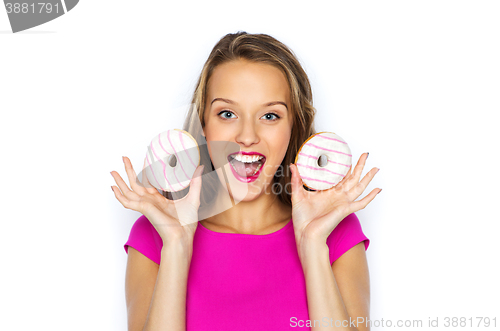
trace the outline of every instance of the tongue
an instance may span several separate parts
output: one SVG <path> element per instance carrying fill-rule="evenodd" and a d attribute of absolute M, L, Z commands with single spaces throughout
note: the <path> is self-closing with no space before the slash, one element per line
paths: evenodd
<path fill-rule="evenodd" d="M 246 163 L 240 162 L 236 160 L 232 160 L 231 162 L 233 165 L 238 175 L 242 177 L 251 177 L 255 172 L 260 163 L 258 161 L 250 163 Z"/>

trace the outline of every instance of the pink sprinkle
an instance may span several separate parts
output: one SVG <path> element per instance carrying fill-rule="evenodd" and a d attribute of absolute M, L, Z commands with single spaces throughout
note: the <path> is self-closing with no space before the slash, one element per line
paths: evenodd
<path fill-rule="evenodd" d="M 165 171 L 166 165 L 161 158 L 159 158 L 155 151 L 153 147 L 153 143 L 151 141 L 151 149 L 157 160 L 161 162 L 163 174 L 165 174 Z M 166 152 L 163 147 L 161 143 L 161 134 L 159 134 L 158 137 L 158 141 L 163 150 L 168 154 L 171 154 L 167 152 Z M 173 188 L 169 182 L 166 176 L 164 176 L 171 190 L 173 191 Z"/>
<path fill-rule="evenodd" d="M 188 157 L 191 163 L 195 168 L 196 166 L 192 160 L 190 156 L 190 153 L 188 153 L 183 142 L 182 132 L 180 131 L 179 130 L 179 135 L 180 139 L 183 149 L 188 155 Z"/>
<path fill-rule="evenodd" d="M 297 163 L 297 164 L 295 165 L 300 166 L 311 169 L 316 170 L 326 171 L 336 175 L 338 175 L 342 177 L 346 176 L 338 173 L 336 173 L 334 172 L 325 168 L 319 168 L 310 166 Z"/>
<path fill-rule="evenodd" d="M 174 146 L 173 146 L 169 137 L 169 135 L 170 131 L 167 131 L 167 137 L 172 148 L 173 148 L 174 152 L 175 155 L 179 163 L 180 163 L 177 157 L 176 151 Z M 173 170 L 174 176 L 176 179 L 177 183 L 180 183 L 179 179 L 177 177 L 175 172 L 176 168 L 174 166 Z"/>
<path fill-rule="evenodd" d="M 326 181 L 318 179 L 311 178 L 307 177 L 301 176 L 302 179 L 305 179 L 315 181 L 326 183 L 331 185 L 335 185 L 335 183 L 333 183 Z"/>
<path fill-rule="evenodd" d="M 309 155 L 301 152 L 298 154 L 304 156 L 318 160 L 317 159 L 319 158 L 316 156 Z"/>
<path fill-rule="evenodd" d="M 148 164 L 150 168 L 154 178 L 156 182 L 160 187 L 164 192 L 165 190 L 158 180 L 157 179 L 155 175 L 149 159 L 148 155 L 146 155 L 146 159 Z"/>
<path fill-rule="evenodd" d="M 181 162 L 180 161 L 180 157 L 179 159 L 176 153 L 177 161 L 181 167 L 182 170 L 187 179 L 191 179 L 190 178 L 185 171 Z M 172 147 L 174 150 L 175 153 L 175 149 L 173 145 L 172 146 Z M 169 140 L 170 144 L 171 143 L 170 141 L 170 137 Z M 182 140 L 182 135 L 181 138 Z M 188 155 L 189 157 L 189 152 Z M 175 172 L 175 169 L 174 170 Z"/>
<path fill-rule="evenodd" d="M 309 155 L 301 152 L 300 151 L 299 155 L 315 159 L 316 161 L 318 158 L 318 156 Z M 348 167 L 350 167 L 350 165 L 340 163 L 333 161 L 329 160 L 327 161 L 333 163 Z"/>
<path fill-rule="evenodd" d="M 327 161 L 333 163 L 347 167 L 350 167 L 350 165 L 340 163 L 333 161 L 329 160 Z"/>
<path fill-rule="evenodd" d="M 162 173 L 165 174 L 165 164 L 160 158 L 160 160 L 162 164 Z M 173 189 L 170 183 L 166 177 L 165 175 L 164 177 L 167 183 L 171 190 L 173 190 Z M 156 178 L 155 176 L 155 181 L 156 179 L 159 184 L 159 182 Z M 160 186 L 162 189 L 163 191 L 163 188 L 160 184 Z M 155 173 L 152 170 L 153 174 Z M 149 158 L 148 161 L 149 163 Z M 165 189 L 164 191 L 166 191 Z M 151 167 L 151 164 L 150 165 Z"/>
<path fill-rule="evenodd" d="M 313 147 L 324 150 L 337 153 L 349 156 L 353 156 L 352 155 L 338 151 L 324 148 L 313 144 L 311 143 L 306 143 L 305 145 L 313 146 Z"/>
<path fill-rule="evenodd" d="M 167 152 L 163 146 L 161 142 L 161 132 L 158 136 L 158 138 L 159 144 L 162 149 L 166 154 L 171 155 L 171 153 Z"/>
<path fill-rule="evenodd" d="M 316 136 L 331 140 L 333 140 L 344 144 L 348 144 L 346 142 L 333 138 L 327 137 L 319 134 L 317 135 Z"/>
<path fill-rule="evenodd" d="M 162 163 L 163 167 L 165 167 L 165 164 L 161 158 L 159 158 L 155 151 L 153 146 L 153 142 L 151 142 L 150 147 L 152 152 L 156 158 L 156 159 Z"/>

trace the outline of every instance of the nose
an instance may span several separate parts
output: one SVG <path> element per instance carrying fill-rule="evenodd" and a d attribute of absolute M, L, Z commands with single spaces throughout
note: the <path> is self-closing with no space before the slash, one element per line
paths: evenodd
<path fill-rule="evenodd" d="M 253 123 L 246 122 L 242 122 L 238 133 L 236 137 L 236 141 L 237 143 L 246 147 L 250 146 L 259 142 L 260 140 L 258 133 L 256 131 Z"/>

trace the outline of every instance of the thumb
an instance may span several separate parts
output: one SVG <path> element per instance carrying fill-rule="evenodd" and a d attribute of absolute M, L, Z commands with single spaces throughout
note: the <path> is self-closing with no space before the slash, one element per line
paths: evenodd
<path fill-rule="evenodd" d="M 188 196 L 188 200 L 189 200 L 197 206 L 199 206 L 200 200 L 200 195 L 202 184 L 202 176 L 204 168 L 204 165 L 199 165 L 196 169 L 191 180 L 190 185 Z"/>
<path fill-rule="evenodd" d="M 294 164 L 290 164 L 290 168 L 292 173 L 291 183 L 291 187 L 292 191 L 291 196 L 292 204 L 294 204 L 300 201 L 304 198 L 304 191 L 302 181 L 298 172 L 297 166 Z"/>

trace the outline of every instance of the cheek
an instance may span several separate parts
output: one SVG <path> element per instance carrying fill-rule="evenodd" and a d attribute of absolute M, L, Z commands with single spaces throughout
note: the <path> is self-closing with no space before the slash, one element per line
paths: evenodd
<path fill-rule="evenodd" d="M 268 141 L 272 142 L 272 152 L 273 150 L 272 162 L 269 163 L 269 166 L 271 166 L 274 168 L 269 170 L 274 173 L 283 161 L 284 158 L 287 152 L 290 140 L 290 133 L 288 132 L 279 131 L 281 134 L 274 134 L 269 136 L 270 140 Z"/>
<path fill-rule="evenodd" d="M 227 141 L 231 136 L 231 128 L 226 127 L 224 126 L 218 125 L 215 123 L 211 123 L 210 125 L 206 124 L 204 131 L 206 140 L 209 141 Z"/>
<path fill-rule="evenodd" d="M 288 148 L 290 142 L 291 132 L 292 131 L 288 130 L 285 132 L 281 131 L 281 134 L 278 134 L 273 137 L 277 145 L 282 152 L 283 157 L 285 155 Z"/>

